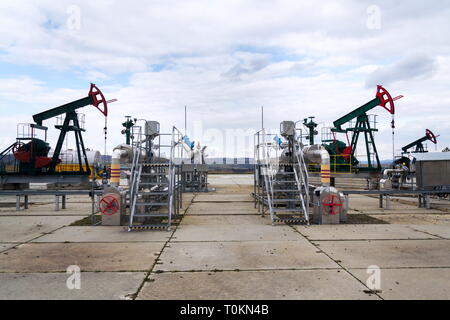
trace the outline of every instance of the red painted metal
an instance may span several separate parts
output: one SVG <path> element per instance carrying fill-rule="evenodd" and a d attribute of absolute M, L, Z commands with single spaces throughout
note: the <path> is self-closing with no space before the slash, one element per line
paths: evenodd
<path fill-rule="evenodd" d="M 433 132 L 431 130 L 427 129 L 426 130 L 426 136 L 432 143 L 436 144 L 437 142 L 437 136 L 435 136 Z"/>
<path fill-rule="evenodd" d="M 23 151 L 19 150 L 14 152 L 13 152 L 15 159 L 21 162 L 22 163 L 29 163 L 31 158 L 30 155 L 31 153 L 28 151 Z"/>
<path fill-rule="evenodd" d="M 107 106 L 108 102 L 114 102 L 112 101 L 107 101 L 104 96 L 102 92 L 100 90 L 95 84 L 91 83 L 89 94 L 90 97 L 91 95 L 92 101 L 92 105 L 93 105 L 105 116 L 107 116 L 108 112 L 108 110 Z M 103 105 L 103 108 L 100 108 L 100 105 Z M 100 96 L 100 99 L 97 97 Z"/>
<path fill-rule="evenodd" d="M 20 150 L 13 153 L 16 160 L 17 160 L 22 163 L 29 163 L 31 160 L 31 151 L 26 151 Z M 51 163 L 52 159 L 52 158 L 41 156 L 36 156 L 35 159 L 34 167 L 37 168 L 42 168 L 49 167 Z M 62 162 L 59 159 L 58 163 Z"/>
<path fill-rule="evenodd" d="M 52 158 L 46 157 L 36 157 L 35 162 L 35 168 L 42 168 L 49 167 L 52 161 Z M 57 162 L 59 163 L 62 161 L 60 160 Z"/>
<path fill-rule="evenodd" d="M 18 143 L 13 147 L 12 152 L 13 154 L 15 159 L 22 163 L 30 163 L 31 161 L 31 157 L 32 151 L 28 151 L 24 150 L 24 145 L 19 143 Z M 34 160 L 34 167 L 37 168 L 45 168 L 50 166 L 52 160 L 53 159 L 45 156 L 36 156 Z M 61 163 L 61 159 L 58 159 L 57 164 Z"/>
<path fill-rule="evenodd" d="M 390 94 L 385 88 L 380 85 L 377 86 L 377 91 L 376 96 L 380 101 L 380 106 L 381 106 L 386 109 L 389 113 L 394 114 L 395 114 L 395 110 L 394 101 L 395 101 L 404 97 L 402 95 L 396 96 L 398 97 L 393 98 Z"/>
<path fill-rule="evenodd" d="M 352 154 L 352 150 L 353 151 L 351 146 L 347 146 L 343 151 L 343 153 L 342 154 L 344 159 L 348 162 L 350 159 Z"/>

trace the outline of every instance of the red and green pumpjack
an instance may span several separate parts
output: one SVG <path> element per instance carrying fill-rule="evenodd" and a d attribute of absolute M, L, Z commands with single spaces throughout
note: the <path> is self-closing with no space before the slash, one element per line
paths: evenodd
<path fill-rule="evenodd" d="M 332 142 L 329 144 L 325 144 L 325 147 L 331 155 L 342 155 L 342 157 L 331 157 L 331 166 L 338 169 L 347 170 L 346 165 L 350 166 L 350 161 L 352 166 L 352 170 L 357 172 L 362 171 L 372 172 L 382 170 L 381 164 L 375 143 L 373 132 L 379 131 L 375 128 L 371 128 L 367 112 L 378 106 L 380 106 L 387 110 L 390 114 L 395 115 L 395 109 L 394 102 L 404 96 L 392 97 L 388 91 L 380 85 L 378 85 L 376 95 L 374 99 L 370 101 L 340 118 L 334 121 L 332 131 L 334 135 L 334 140 L 324 142 Z M 364 136 L 367 155 L 367 166 L 358 166 L 359 162 L 355 156 L 357 146 L 361 133 Z M 348 146 L 342 141 L 336 140 L 335 133 L 347 133 L 352 133 L 351 141 Z M 348 123 L 356 118 L 356 125 L 345 128 L 341 128 L 344 124 Z M 371 155 L 375 156 L 375 163 L 373 163 Z M 394 120 L 392 120 L 392 128 L 394 128 Z"/>
<path fill-rule="evenodd" d="M 16 142 L 0 153 L 0 160 L 6 157 L 10 151 L 19 164 L 19 170 L 10 174 L 27 175 L 51 175 L 56 173 L 56 166 L 61 162 L 59 158 L 66 135 L 72 131 L 75 133 L 76 146 L 79 167 L 77 171 L 63 172 L 63 174 L 84 175 L 90 175 L 90 169 L 83 140 L 82 133 L 85 130 L 81 127 L 76 110 L 89 105 L 93 105 L 106 117 L 108 113 L 107 103 L 116 101 L 115 99 L 107 101 L 102 92 L 98 89 L 96 85 L 91 83 L 90 90 L 87 97 L 60 106 L 34 115 L 33 118 L 36 124 L 31 124 L 32 133 L 30 137 L 18 137 Z M 61 131 L 52 157 L 48 157 L 50 147 L 48 143 L 35 137 L 34 130 L 42 130 L 47 132 L 48 128 L 43 125 L 43 121 L 65 114 L 65 116 L 63 124 L 54 126 Z"/>

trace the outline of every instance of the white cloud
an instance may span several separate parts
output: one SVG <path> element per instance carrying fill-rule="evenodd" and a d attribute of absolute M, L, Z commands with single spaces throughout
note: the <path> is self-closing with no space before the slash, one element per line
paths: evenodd
<path fill-rule="evenodd" d="M 404 94 L 405 98 L 397 103 L 397 145 L 405 144 L 422 133 L 426 126 L 440 134 L 443 147 L 450 137 L 448 126 L 450 99 L 448 85 L 450 78 L 450 40 L 445 35 L 450 33 L 450 5 L 445 2 L 410 1 L 400 4 L 390 1 L 378 1 L 382 19 L 381 30 L 369 30 L 366 26 L 367 8 L 373 1 L 358 1 L 326 2 L 320 5 L 312 1 L 151 1 L 77 1 L 81 14 L 81 30 L 69 30 L 66 25 L 68 17 L 66 10 L 74 1 L 0 1 L 0 61 L 9 65 L 36 65 L 88 80 L 84 88 L 77 84 L 68 89 L 54 84 L 50 86 L 46 73 L 0 77 L 0 107 L 2 111 L 16 106 L 20 122 L 35 113 L 87 95 L 89 81 L 96 81 L 109 98 L 117 97 L 120 101 L 110 106 L 108 150 L 123 139 L 120 133 L 123 116 L 128 115 L 160 121 L 164 130 L 168 131 L 173 124 L 183 128 L 184 105 L 189 105 L 189 121 L 202 120 L 205 130 L 247 129 L 260 127 L 260 107 L 264 104 L 267 126 L 277 128 L 280 121 L 289 119 L 298 120 L 314 114 L 317 121 L 330 125 L 332 121 L 376 96 L 374 84 L 383 83 L 393 95 Z M 87 145 L 103 150 L 102 117 L 94 108 L 83 108 L 87 115 Z M 380 114 L 380 131 L 375 138 L 384 157 L 390 156 L 390 115 L 379 107 L 374 112 Z M 14 138 L 15 126 L 14 116 L 2 116 L 2 142 Z M 209 146 L 211 150 L 225 151 L 224 146 Z"/>
<path fill-rule="evenodd" d="M 401 80 L 412 81 L 423 78 L 430 77 L 437 70 L 437 64 L 434 58 L 424 55 L 415 55 L 413 56 L 409 56 L 393 65 L 385 66 L 377 69 L 369 75 L 366 81 L 367 87 L 372 87 L 380 83 L 387 85 Z"/>

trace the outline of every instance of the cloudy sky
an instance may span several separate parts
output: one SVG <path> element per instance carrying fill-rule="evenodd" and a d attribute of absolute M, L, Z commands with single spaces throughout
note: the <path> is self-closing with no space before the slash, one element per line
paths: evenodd
<path fill-rule="evenodd" d="M 312 115 L 323 126 L 330 126 L 334 120 L 374 98 L 377 84 L 383 84 L 394 96 L 402 94 L 406 97 L 396 102 L 395 149 L 422 136 L 427 128 L 439 135 L 438 151 L 450 145 L 450 1 L 304 1 L 228 0 L 142 1 L 138 0 L 118 1 L 107 0 L 91 1 L 61 0 L 12 1 L 0 0 L 0 147 L 5 147 L 15 140 L 17 123 L 32 122 L 32 114 L 87 96 L 90 81 L 96 83 L 108 99 L 116 98 L 120 101 L 110 105 L 108 121 L 108 152 L 123 139 L 120 132 L 125 115 L 159 121 L 163 131 L 169 131 L 173 125 L 184 129 L 184 106 L 188 105 L 188 134 L 208 145 L 210 156 L 252 156 L 252 133 L 261 127 L 260 107 L 265 106 L 265 127 L 276 129 L 283 120 L 299 120 Z M 86 146 L 103 151 L 103 134 L 104 118 L 94 107 L 81 109 L 86 115 Z M 377 145 L 383 159 L 392 157 L 391 115 L 379 106 L 372 112 L 378 115 Z M 50 140 L 54 143 L 56 132 L 50 119 Z"/>

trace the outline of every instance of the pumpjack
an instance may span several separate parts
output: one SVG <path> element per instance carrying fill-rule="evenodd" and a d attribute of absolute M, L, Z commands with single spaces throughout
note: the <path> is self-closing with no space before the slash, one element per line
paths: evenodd
<path fill-rule="evenodd" d="M 382 170 L 381 163 L 378 154 L 374 139 L 374 132 L 379 131 L 370 124 L 368 112 L 378 106 L 382 107 L 386 110 L 394 117 L 395 111 L 394 101 L 403 97 L 402 95 L 393 98 L 389 92 L 380 85 L 378 85 L 376 95 L 374 99 L 338 119 L 333 123 L 334 127 L 331 130 L 334 138 L 331 140 L 322 140 L 329 143 L 324 145 L 331 156 L 331 168 L 340 168 L 351 167 L 353 172 L 378 172 Z M 355 156 L 358 143 L 361 133 L 365 139 L 365 146 L 367 154 L 367 166 L 358 166 L 359 162 Z M 343 142 L 336 139 L 336 133 L 346 133 L 348 139 L 348 133 L 352 133 L 351 141 L 348 146 Z M 344 124 L 349 124 L 347 128 L 343 128 Z M 391 124 L 394 129 L 394 119 Z"/>
<path fill-rule="evenodd" d="M 430 130 L 426 128 L 425 136 L 403 147 L 402 148 L 402 155 L 394 160 L 393 166 L 395 167 L 399 165 L 405 167 L 409 169 L 411 164 L 411 160 L 408 154 L 411 153 L 424 153 L 428 152 L 423 144 L 423 143 L 430 140 L 433 144 L 437 144 L 437 136 Z"/>
<path fill-rule="evenodd" d="M 95 84 L 91 84 L 88 96 L 83 98 L 37 114 L 33 115 L 34 124 L 27 124 L 29 130 L 27 133 L 17 137 L 17 141 L 0 153 L 0 171 L 1 183 L 19 183 L 37 181 L 48 181 L 61 180 L 73 182 L 84 181 L 91 173 L 82 135 L 85 130 L 80 124 L 80 120 L 78 116 L 77 110 L 86 106 L 91 105 L 95 106 L 106 118 L 108 114 L 108 103 L 116 101 L 115 99 L 107 101 L 102 93 Z M 74 132 L 76 145 L 76 155 L 78 159 L 78 166 L 77 170 L 71 171 L 57 171 L 57 165 L 61 162 L 60 158 L 62 147 L 67 134 L 72 131 Z M 55 148 L 53 154 L 49 157 L 50 147 L 46 141 L 48 127 L 44 126 L 43 122 L 56 116 L 63 116 L 65 121 L 60 125 L 56 125 L 55 128 L 60 130 L 59 137 Z M 37 138 L 36 130 L 42 130 L 45 134 L 45 140 Z"/>
<path fill-rule="evenodd" d="M 423 143 L 427 141 L 431 141 L 434 144 L 438 143 L 437 142 L 437 137 L 431 130 L 427 129 L 426 128 L 425 136 L 403 147 L 402 148 L 403 153 L 407 153 L 409 149 L 414 148 L 415 146 L 415 151 L 412 152 L 415 153 L 423 153 L 428 152 L 425 148 L 423 144 Z"/>

